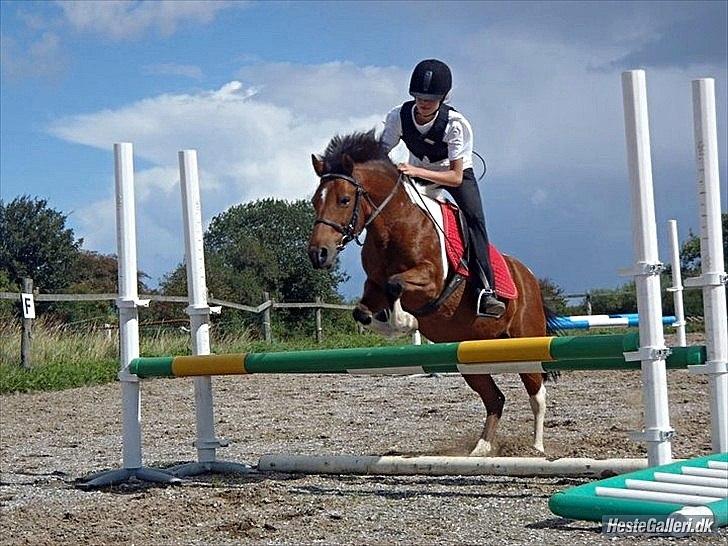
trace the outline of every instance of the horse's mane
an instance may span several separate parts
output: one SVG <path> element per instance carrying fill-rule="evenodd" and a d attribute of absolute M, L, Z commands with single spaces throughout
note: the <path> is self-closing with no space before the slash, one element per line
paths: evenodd
<path fill-rule="evenodd" d="M 392 165 L 388 155 L 381 147 L 379 139 L 376 138 L 374 129 L 366 132 L 355 132 L 348 135 L 337 135 L 332 138 L 325 150 L 322 158 L 326 165 L 327 172 L 343 172 L 344 170 L 342 159 L 344 155 L 348 155 L 356 163 L 362 163 L 375 160 L 384 161 Z"/>

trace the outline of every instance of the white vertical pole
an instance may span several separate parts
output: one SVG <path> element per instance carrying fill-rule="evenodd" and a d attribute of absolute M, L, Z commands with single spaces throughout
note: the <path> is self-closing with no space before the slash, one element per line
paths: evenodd
<path fill-rule="evenodd" d="M 118 268 L 118 298 L 120 338 L 120 371 L 118 376 L 121 383 L 122 395 L 123 463 L 124 469 L 136 469 L 142 466 L 141 435 L 141 416 L 138 376 L 129 373 L 128 368 L 131 360 L 139 356 L 139 335 L 137 306 L 138 300 L 135 211 L 134 194 L 133 148 L 131 143 L 118 143 L 114 145 L 115 167 Z"/>
<path fill-rule="evenodd" d="M 645 72 L 640 69 L 622 73 L 622 82 L 628 165 L 632 192 L 632 225 L 636 264 L 633 273 L 635 279 L 639 316 L 640 351 L 635 355 L 625 354 L 625 358 L 641 360 L 645 429 L 637 438 L 647 442 L 648 461 L 651 466 L 665 464 L 671 461 L 671 437 L 674 433 L 669 424 L 669 415 L 665 359 L 667 355 L 663 332 L 659 274 L 661 267 L 658 257 L 651 160 Z"/>
<path fill-rule="evenodd" d="M 210 355 L 209 326 L 210 309 L 208 305 L 204 258 L 203 235 L 197 159 L 196 150 L 185 150 L 178 153 L 179 161 L 185 235 L 186 263 L 189 304 L 186 310 L 190 318 L 193 355 Z M 211 376 L 194 377 L 195 386 L 196 420 L 197 438 L 195 444 L 198 454 L 198 462 L 202 463 L 215 462 L 215 448 L 222 446 L 215 436 L 214 425 L 214 414 Z"/>
<path fill-rule="evenodd" d="M 676 321 L 673 325 L 676 329 L 679 347 L 686 347 L 686 328 L 683 300 L 683 289 L 680 265 L 679 242 L 677 226 L 677 221 L 673 219 L 668 221 L 668 226 L 671 255 L 672 277 L 673 286 L 666 290 L 673 293 L 674 310 Z"/>
<path fill-rule="evenodd" d="M 692 82 L 695 148 L 696 154 L 701 231 L 700 241 L 702 275 L 696 279 L 688 279 L 687 286 L 702 286 L 704 307 L 707 360 L 705 365 L 692 367 L 690 371 L 709 374 L 710 396 L 712 423 L 712 447 L 714 452 L 727 452 L 728 448 L 728 324 L 726 305 L 726 277 L 722 236 L 719 169 L 715 99 L 715 84 L 713 78 L 697 79 Z"/>
<path fill-rule="evenodd" d="M 138 377 L 128 372 L 131 361 L 139 356 L 139 330 L 137 306 L 148 306 L 149 300 L 138 300 L 134 182 L 133 149 L 131 143 L 116 143 L 114 147 L 115 169 L 118 270 L 118 296 L 116 303 L 119 310 L 120 379 L 122 399 L 122 444 L 123 469 L 104 471 L 88 477 L 78 487 L 91 488 L 119 484 L 133 478 L 144 481 L 164 483 L 180 483 L 179 479 L 164 471 L 142 467 L 142 449 L 140 387 Z"/>

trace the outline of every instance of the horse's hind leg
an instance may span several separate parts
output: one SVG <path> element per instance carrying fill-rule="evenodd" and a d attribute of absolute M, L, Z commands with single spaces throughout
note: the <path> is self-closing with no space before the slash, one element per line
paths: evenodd
<path fill-rule="evenodd" d="M 495 383 L 493 379 L 490 375 L 476 375 L 468 374 L 463 376 L 468 385 L 479 394 L 486 408 L 487 414 L 481 436 L 474 449 L 470 452 L 470 456 L 489 456 L 492 451 L 498 423 L 502 415 L 505 401 L 505 397 Z"/>
<path fill-rule="evenodd" d="M 543 374 L 539 373 L 524 374 L 519 375 L 529 395 L 531 408 L 534 416 L 533 445 L 534 449 L 540 453 L 544 453 L 543 437 L 544 433 L 544 425 L 546 406 L 546 391 L 543 383 Z"/>

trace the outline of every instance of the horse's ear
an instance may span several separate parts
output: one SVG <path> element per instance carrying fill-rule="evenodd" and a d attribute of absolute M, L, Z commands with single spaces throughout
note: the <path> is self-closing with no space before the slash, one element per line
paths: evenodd
<path fill-rule="evenodd" d="M 343 154 L 341 160 L 342 158 L 342 165 L 344 169 L 344 173 L 350 176 L 353 174 L 354 166 L 354 162 L 350 155 L 346 154 Z"/>
<path fill-rule="evenodd" d="M 316 155 L 312 153 L 311 157 L 314 170 L 319 177 L 323 176 L 325 173 L 325 163 L 323 159 Z"/>

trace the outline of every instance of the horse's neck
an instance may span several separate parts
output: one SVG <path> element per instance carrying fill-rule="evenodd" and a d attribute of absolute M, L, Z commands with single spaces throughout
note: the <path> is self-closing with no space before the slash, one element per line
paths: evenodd
<path fill-rule="evenodd" d="M 405 183 L 397 183 L 396 175 L 392 176 L 388 173 L 377 172 L 369 174 L 372 178 L 367 188 L 374 203 L 379 205 L 384 202 L 397 185 L 396 191 L 390 201 L 381 211 L 371 225 L 369 229 L 377 243 L 389 246 L 406 244 L 411 238 L 413 233 L 417 233 L 417 237 L 436 237 L 434 227 L 424 211 L 419 206 L 415 204 L 405 188 Z M 431 199 L 423 195 L 423 199 Z"/>

